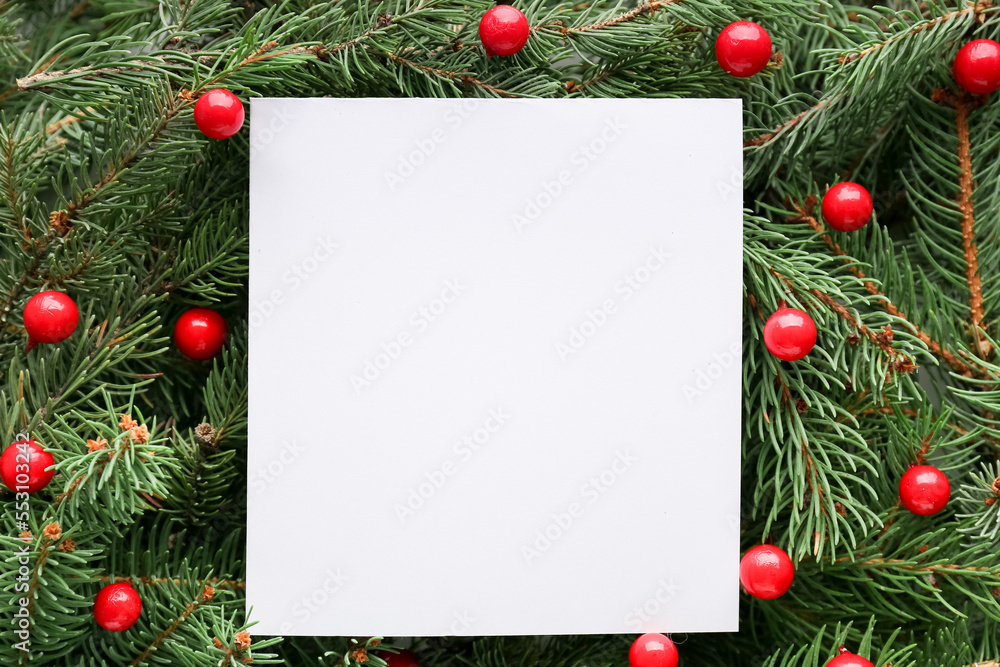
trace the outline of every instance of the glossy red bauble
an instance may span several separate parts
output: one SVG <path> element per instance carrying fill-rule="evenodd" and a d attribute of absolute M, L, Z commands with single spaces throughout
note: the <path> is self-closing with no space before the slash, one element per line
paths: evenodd
<path fill-rule="evenodd" d="M 142 609 L 141 599 L 129 582 L 118 582 L 106 586 L 100 590 L 95 598 L 93 610 L 95 619 L 102 628 L 116 632 L 124 631 L 132 627 L 139 617 Z"/>
<path fill-rule="evenodd" d="M 779 597 L 788 591 L 794 581 L 794 567 L 788 555 L 781 549 L 775 546 L 766 544 L 754 547 L 748 551 L 741 561 L 740 566 L 740 580 L 745 590 L 751 595 L 758 598 L 767 600 Z"/>
<path fill-rule="evenodd" d="M 953 69 L 955 77 L 961 87 L 967 91 L 976 94 L 987 94 L 996 91 L 1000 86 L 1000 45 L 995 41 L 987 39 L 977 39 L 967 44 L 960 49 L 955 59 Z"/>
<path fill-rule="evenodd" d="M 863 186 L 852 182 L 844 182 L 831 187 L 824 197 L 822 203 L 822 214 L 825 221 L 836 230 L 844 232 L 853 232 L 865 226 L 869 221 L 873 212 L 873 203 L 869 193 Z"/>
<path fill-rule="evenodd" d="M 766 30 L 758 24 L 748 21 L 740 21 L 731 24 L 724 28 L 717 39 L 715 46 L 716 58 L 722 68 L 731 75 L 739 77 L 750 77 L 761 71 L 767 65 L 772 53 L 772 42 Z"/>
<path fill-rule="evenodd" d="M 27 348 L 28 352 L 39 343 L 51 344 L 63 341 L 75 331 L 79 321 L 79 313 L 76 305 L 70 297 L 61 292 L 47 290 L 34 295 L 25 305 L 23 317 L 24 325 L 29 337 Z"/>
<path fill-rule="evenodd" d="M 15 442 L 8 446 L 0 457 L 0 479 L 6 487 L 15 492 L 35 493 L 45 488 L 50 482 L 54 475 L 54 470 L 45 470 L 54 464 L 54 460 L 52 456 L 33 440 L 23 440 Z"/>
<path fill-rule="evenodd" d="M 399 652 L 394 654 L 390 654 L 380 655 L 386 663 L 386 667 L 419 667 L 416 655 L 411 651 L 404 649 Z"/>
<path fill-rule="evenodd" d="M 839 647 L 840 654 L 829 661 L 825 667 L 875 667 L 872 663 L 865 658 L 849 652 L 844 646 Z"/>
<path fill-rule="evenodd" d="M 215 311 L 205 308 L 194 308 L 182 314 L 175 325 L 174 338 L 176 344 L 181 353 L 192 359 L 199 360 L 207 360 L 217 355 L 225 343 L 228 331 L 224 319 Z"/>
<path fill-rule="evenodd" d="M 662 634 L 656 633 L 648 633 L 641 636 L 634 641 L 629 652 L 629 667 L 674 667 L 678 664 L 679 656 L 674 642 Z"/>
<path fill-rule="evenodd" d="M 521 11 L 510 5 L 501 4 L 494 7 L 484 14 L 479 25 L 479 35 L 487 56 L 510 56 L 521 50 L 526 43 L 530 32 L 528 21 Z"/>
<path fill-rule="evenodd" d="M 781 308 L 769 317 L 765 325 L 763 334 L 766 347 L 775 356 L 783 360 L 792 361 L 800 359 L 807 355 L 814 347 L 817 336 L 817 330 L 815 324 L 809 315 L 800 310 L 792 308 Z"/>
<path fill-rule="evenodd" d="M 923 516 L 933 515 L 941 511 L 947 504 L 950 498 L 950 484 L 943 472 L 933 466 L 927 465 L 911 466 L 901 479 L 899 489 L 901 502 L 910 512 Z"/>
<path fill-rule="evenodd" d="M 243 126 L 245 115 L 243 104 L 234 94 L 225 89 L 213 89 L 202 94 L 194 105 L 194 119 L 197 126 L 202 133 L 211 139 L 226 139 L 236 134 Z"/>

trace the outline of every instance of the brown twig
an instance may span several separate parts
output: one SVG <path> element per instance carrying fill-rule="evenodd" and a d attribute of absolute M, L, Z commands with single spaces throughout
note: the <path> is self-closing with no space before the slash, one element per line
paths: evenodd
<path fill-rule="evenodd" d="M 800 113 L 791 119 L 777 126 L 771 131 L 754 138 L 744 141 L 743 147 L 759 147 L 769 142 L 780 134 L 793 128 L 803 121 L 810 115 L 825 107 L 837 97 L 830 100 L 822 100 L 813 106 Z"/>
<path fill-rule="evenodd" d="M 857 329 L 859 333 L 867 338 L 878 347 L 893 361 L 894 368 L 898 371 L 909 373 L 913 372 L 917 367 L 910 358 L 903 355 L 893 348 L 889 338 L 883 335 L 877 334 L 870 329 L 859 319 L 854 317 L 846 307 L 825 293 L 814 288 L 807 290 L 831 310 Z M 795 289 L 791 281 L 780 274 L 774 273 L 780 278 L 791 288 Z"/>
<path fill-rule="evenodd" d="M 392 62 L 443 78 L 458 82 L 463 85 L 474 85 L 503 97 L 513 98 L 518 96 L 517 95 L 486 83 L 468 74 L 460 72 L 443 70 L 420 64 L 402 57 L 392 52 L 380 52 L 383 56 Z"/>
<path fill-rule="evenodd" d="M 992 7 L 992 0 L 982 0 L 972 7 L 952 12 L 918 25 L 906 32 L 892 37 L 880 43 L 856 52 L 845 54 L 840 57 L 838 64 L 843 65 L 855 62 L 895 42 L 919 33 L 958 16 L 970 13 L 978 15 L 986 9 Z M 744 141 L 744 147 L 759 147 L 769 142 L 782 133 L 793 128 L 810 115 L 840 97 L 837 96 L 828 100 L 823 100 L 772 130 L 757 137 Z"/>
<path fill-rule="evenodd" d="M 193 601 L 187 604 L 184 612 L 173 621 L 170 626 L 163 630 L 143 652 L 129 664 L 133 667 L 145 663 L 153 652 L 177 630 L 195 611 L 208 601 L 203 592 Z"/>
<path fill-rule="evenodd" d="M 809 195 L 803 204 L 792 202 L 798 215 L 786 219 L 790 222 L 804 222 L 810 225 L 825 243 L 834 255 L 839 256 L 854 276 L 862 280 L 867 291 L 878 298 L 880 305 L 891 315 L 905 321 L 912 331 L 928 348 L 931 352 L 945 360 L 951 367 L 964 376 L 971 377 L 975 374 L 972 368 L 963 362 L 954 354 L 944 349 L 942 345 L 934 340 L 914 323 L 887 298 L 879 289 L 853 261 L 833 239 L 822 224 L 811 214 L 817 199 L 815 195 Z"/>
<path fill-rule="evenodd" d="M 631 9 L 615 16 L 596 23 L 582 26 L 559 27 L 559 31 L 564 35 L 568 35 L 605 29 L 623 23 L 627 22 L 637 17 L 648 13 L 653 14 L 658 8 L 683 1 L 681 0 L 649 0 L 642 3 Z"/>
<path fill-rule="evenodd" d="M 854 62 L 895 42 L 914 35 L 957 17 L 970 13 L 977 15 L 986 9 L 992 7 L 992 0 L 982 0 L 971 7 L 949 13 L 915 26 L 909 30 L 858 52 L 843 54 L 837 62 L 841 65 Z"/>
<path fill-rule="evenodd" d="M 172 578 L 157 578 L 145 576 L 141 577 L 129 576 L 114 576 L 104 575 L 97 578 L 103 583 L 109 583 L 112 581 L 123 581 L 127 580 L 133 584 L 137 583 L 153 586 L 164 583 L 171 583 L 179 585 L 186 585 L 192 583 L 187 580 Z M 226 588 L 236 590 L 244 589 L 247 583 L 242 580 L 221 580 L 217 577 L 204 580 L 197 580 L 198 585 L 210 585 L 215 588 Z"/>
<path fill-rule="evenodd" d="M 922 566 L 911 564 L 907 560 L 884 558 L 879 557 L 863 561 L 857 561 L 852 564 L 860 567 L 887 568 L 895 568 L 917 572 L 928 572 L 937 574 L 970 573 L 988 572 L 1000 576 L 1000 566 L 987 567 L 983 566 L 962 566 L 949 563 L 934 565 Z M 851 557 L 844 557 L 835 559 L 834 563 L 851 562 Z"/>
<path fill-rule="evenodd" d="M 969 106 L 967 96 L 963 95 L 954 100 L 958 141 L 958 154 L 960 170 L 958 204 L 962 217 L 963 254 L 966 261 L 966 278 L 969 289 L 970 315 L 972 331 L 977 349 L 984 358 L 991 354 L 993 348 L 981 335 L 983 330 L 982 323 L 985 318 L 981 281 L 978 265 L 978 249 L 975 239 L 975 219 L 972 198 L 973 191 L 971 150 L 968 120 Z"/>

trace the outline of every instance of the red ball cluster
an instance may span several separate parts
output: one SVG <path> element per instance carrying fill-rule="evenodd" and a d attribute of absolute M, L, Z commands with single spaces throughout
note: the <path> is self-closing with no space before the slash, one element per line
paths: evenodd
<path fill-rule="evenodd" d="M 1000 88 L 1000 44 L 990 39 L 978 39 L 964 45 L 959 51 L 954 61 L 953 69 L 956 80 L 962 88 L 971 93 L 978 94 L 989 94 Z"/>
<path fill-rule="evenodd" d="M 746 591 L 751 595 L 760 599 L 770 600 L 781 596 L 788 591 L 794 581 L 794 567 L 787 553 L 778 547 L 765 544 L 751 548 L 745 555 L 741 561 L 739 574 L 741 583 Z"/>
<path fill-rule="evenodd" d="M 923 516 L 934 515 L 944 509 L 950 498 L 950 484 L 943 472 L 934 466 L 926 465 L 918 465 L 910 467 L 901 479 L 899 489 L 900 499 L 904 507 L 912 513 Z"/>
<path fill-rule="evenodd" d="M 817 337 L 817 330 L 814 322 L 810 316 L 803 311 L 792 308 L 781 308 L 770 317 L 765 324 L 763 334 L 765 345 L 770 353 L 782 360 L 793 361 L 805 357 L 814 347 Z"/>
<path fill-rule="evenodd" d="M 115 632 L 125 631 L 134 625 L 141 613 L 142 606 L 140 597 L 128 581 L 110 584 L 101 589 L 95 597 L 93 611 L 96 622 L 104 629 Z"/>
<path fill-rule="evenodd" d="M 207 91 L 200 96 L 194 106 L 194 119 L 197 126 L 204 135 L 210 138 L 219 140 L 228 138 L 239 132 L 243 125 L 245 117 L 244 107 L 238 97 L 228 90 L 220 88 Z"/>
<path fill-rule="evenodd" d="M 825 221 L 836 230 L 844 232 L 852 232 L 862 228 L 869 222 L 873 213 L 873 202 L 867 189 L 857 183 L 849 182 L 842 182 L 829 189 L 822 201 L 822 214 Z"/>
<path fill-rule="evenodd" d="M 49 344 L 59 343 L 71 336 L 79 322 L 79 313 L 75 302 L 67 295 L 57 291 L 47 290 L 34 295 L 25 306 L 23 316 L 24 325 L 29 337 L 27 351 L 33 349 L 38 343 Z"/>
<path fill-rule="evenodd" d="M 520 51 L 526 43 L 530 32 L 529 24 L 524 14 L 516 8 L 507 4 L 500 4 L 486 12 L 481 19 L 479 26 L 479 35 L 487 56 L 508 56 L 513 55 Z"/>
<path fill-rule="evenodd" d="M 8 446 L 0 457 L 0 481 L 12 491 L 32 494 L 41 491 L 50 483 L 54 475 L 54 470 L 46 470 L 54 465 L 54 458 L 43 447 L 33 440 L 19 440 Z"/>
<path fill-rule="evenodd" d="M 629 667 L 676 667 L 679 660 L 678 652 L 674 642 L 664 635 L 657 633 L 648 633 L 641 636 L 634 641 L 629 652 Z"/>
<path fill-rule="evenodd" d="M 219 353 L 224 345 L 228 334 L 227 325 L 221 315 L 211 309 L 203 308 L 193 308 L 182 314 L 175 325 L 174 334 L 175 343 L 182 354 L 194 360 L 205 360 L 210 359 Z"/>
<path fill-rule="evenodd" d="M 839 649 L 839 655 L 830 660 L 825 667 L 875 667 L 872 663 L 866 659 L 850 652 L 843 645 Z"/>
<path fill-rule="evenodd" d="M 380 655 L 386 663 L 386 667 L 420 667 L 415 654 L 411 650 L 403 649 L 397 653 Z"/>
<path fill-rule="evenodd" d="M 758 73 L 767 65 L 772 53 L 772 42 L 766 30 L 758 24 L 748 21 L 739 21 L 731 24 L 724 28 L 716 40 L 715 49 L 716 58 L 721 67 L 730 74 L 737 77 L 749 77 Z"/>

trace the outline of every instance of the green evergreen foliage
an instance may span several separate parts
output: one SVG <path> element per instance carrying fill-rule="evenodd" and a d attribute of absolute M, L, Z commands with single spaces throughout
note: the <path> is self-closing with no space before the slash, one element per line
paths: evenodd
<path fill-rule="evenodd" d="M 797 566 L 791 592 L 773 602 L 742 597 L 740 633 L 678 637 L 683 665 L 821 667 L 843 643 L 881 667 L 1000 666 L 1000 272 L 1000 102 L 960 91 L 949 69 L 958 47 L 974 38 L 998 38 L 1000 22 L 990 2 L 895 0 L 884 5 L 792 0 L 519 1 L 533 29 L 526 48 L 512 58 L 486 58 L 476 34 L 487 0 L 0 0 L 0 445 L 29 432 L 57 458 L 56 478 L 23 509 L 8 490 L 0 491 L 0 665 L 247 665 L 379 665 L 396 638 L 247 638 L 254 618 L 244 612 L 247 405 L 248 133 L 223 142 L 207 140 L 196 130 L 191 109 L 200 92 L 223 85 L 240 96 L 600 97 L 741 97 L 745 105 L 745 164 L 744 197 L 743 504 L 740 528 L 744 550 L 765 540 L 785 548 Z M 412 644 L 426 666 L 624 666 L 632 636 L 416 638 Z M 735 20 L 756 20 L 768 29 L 780 54 L 756 77 L 736 80 L 717 67 L 713 47 L 720 28 Z M 43 288 L 64 290 L 80 304 L 81 324 L 70 340 L 26 353 L 21 313 L 28 298 Z M 217 308 L 230 323 L 230 344 L 212 363 L 187 361 L 169 343 L 169 329 L 182 311 L 196 305 Z M 780 362 L 763 348 L 763 320 L 783 302 L 810 311 L 820 331 L 817 348 L 801 362 Z M 844 179 L 862 182 L 876 198 L 876 221 L 853 235 L 829 230 L 817 203 L 829 186 Z M 909 465 L 928 461 L 947 472 L 954 492 L 946 511 L 932 517 L 911 516 L 898 502 L 898 481 Z M 143 598 L 143 617 L 126 633 L 107 633 L 93 622 L 91 602 L 102 584 L 130 580 Z M 26 596 L 29 651 L 18 651 L 15 617 Z M 309 536 L 283 536 L 292 553 L 309 550 Z M 305 404 L 293 418 L 323 423 L 324 414 Z M 656 172 L 637 172 L 636 187 L 656 187 Z M 364 549 L 364 535 L 345 536 L 340 549 Z"/>

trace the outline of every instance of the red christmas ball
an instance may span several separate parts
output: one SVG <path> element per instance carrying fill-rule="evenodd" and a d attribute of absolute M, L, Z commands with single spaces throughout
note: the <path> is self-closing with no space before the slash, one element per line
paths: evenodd
<path fill-rule="evenodd" d="M 381 656 L 385 661 L 387 667 L 419 667 L 416 655 L 410 650 L 404 649 L 397 653 Z"/>
<path fill-rule="evenodd" d="M 740 563 L 740 580 L 744 588 L 750 595 L 762 599 L 773 599 L 779 597 L 788 591 L 794 581 L 794 567 L 788 555 L 781 549 L 775 546 L 766 544 L 754 547 L 747 552 Z"/>
<path fill-rule="evenodd" d="M 899 493 L 902 504 L 912 513 L 923 516 L 933 515 L 941 511 L 947 504 L 950 498 L 950 484 L 943 472 L 933 466 L 927 465 L 917 465 L 909 468 L 900 481 Z"/>
<path fill-rule="evenodd" d="M 800 310 L 792 308 L 781 308 L 769 317 L 765 325 L 763 334 L 766 347 L 775 356 L 783 360 L 792 361 L 800 359 L 807 355 L 814 347 L 817 336 L 817 330 L 814 322 L 808 314 Z"/>
<path fill-rule="evenodd" d="M 659 633 L 648 633 L 641 636 L 634 641 L 629 652 L 629 667 L 674 667 L 678 664 L 679 656 L 675 645 L 671 639 Z"/>
<path fill-rule="evenodd" d="M 65 294 L 57 291 L 47 290 L 34 295 L 25 305 L 23 317 L 24 325 L 29 337 L 27 348 L 29 352 L 37 343 L 58 343 L 68 338 L 75 330 L 79 322 L 79 312 L 73 300 Z"/>
<path fill-rule="evenodd" d="M 32 440 L 19 440 L 8 446 L 0 457 L 0 481 L 12 491 L 19 492 L 35 493 L 45 488 L 50 482 L 54 475 L 54 470 L 45 470 L 54 464 L 54 458 L 36 442 Z"/>
<path fill-rule="evenodd" d="M 243 104 L 234 94 L 227 90 L 219 88 L 207 91 L 200 96 L 194 107 L 194 119 L 197 126 L 202 133 L 211 139 L 226 139 L 236 134 L 243 126 L 245 115 Z"/>
<path fill-rule="evenodd" d="M 822 206 L 822 214 L 825 221 L 836 230 L 844 232 L 853 232 L 865 226 L 871 218 L 873 211 L 873 203 L 869 193 L 863 186 L 852 182 L 842 182 L 829 189 L 823 199 Z"/>
<path fill-rule="evenodd" d="M 175 325 L 174 338 L 176 344 L 181 353 L 192 359 L 199 360 L 207 360 L 217 355 L 225 343 L 228 331 L 224 319 L 215 311 L 205 308 L 194 308 L 182 314 Z"/>
<path fill-rule="evenodd" d="M 758 24 L 748 21 L 740 21 L 731 24 L 724 28 L 717 39 L 715 46 L 716 58 L 722 68 L 731 75 L 739 77 L 750 77 L 761 71 L 767 65 L 772 53 L 772 42 L 766 30 Z"/>
<path fill-rule="evenodd" d="M 142 606 L 140 597 L 128 581 L 124 581 L 107 585 L 99 591 L 95 598 L 93 611 L 95 619 L 100 626 L 107 630 L 117 632 L 127 630 L 136 622 L 140 615 Z"/>
<path fill-rule="evenodd" d="M 987 39 L 978 39 L 968 43 L 960 49 L 955 59 L 953 69 L 955 77 L 961 87 L 967 91 L 976 94 L 987 94 L 996 91 L 1000 86 L 1000 45 L 995 41 Z"/>
<path fill-rule="evenodd" d="M 866 659 L 850 652 L 843 646 L 839 648 L 840 654 L 829 661 L 825 667 L 875 667 L 872 663 Z"/>
<path fill-rule="evenodd" d="M 520 51 L 526 43 L 529 35 L 529 25 L 527 19 L 521 11 L 510 5 L 502 4 L 494 7 L 484 14 L 479 25 L 479 35 L 487 56 L 510 56 Z"/>

